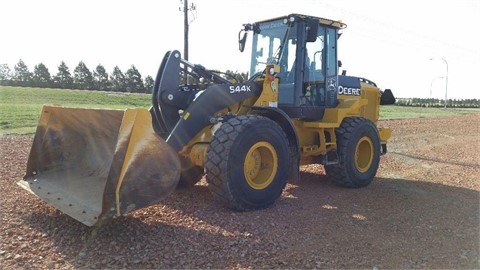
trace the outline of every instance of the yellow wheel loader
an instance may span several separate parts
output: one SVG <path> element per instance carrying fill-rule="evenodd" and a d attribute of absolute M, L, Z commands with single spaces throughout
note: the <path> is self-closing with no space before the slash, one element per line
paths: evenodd
<path fill-rule="evenodd" d="M 269 207 L 278 199 L 288 180 L 298 180 L 300 166 L 307 164 L 323 164 L 331 180 L 342 186 L 356 188 L 368 186 L 375 177 L 381 155 L 387 152 L 387 142 L 391 135 L 391 129 L 377 127 L 380 105 L 394 104 L 395 98 L 389 89 L 382 91 L 373 82 L 366 79 L 338 74 L 340 62 L 337 58 L 337 42 L 341 30 L 347 26 L 339 21 L 297 14 L 286 16 L 244 25 L 239 34 L 239 50 L 244 51 L 248 33 L 252 32 L 250 78 L 242 83 L 231 80 L 223 74 L 189 62 L 183 59 L 178 51 L 170 51 L 165 54 L 156 77 L 152 98 L 152 106 L 148 109 L 109 110 L 70 108 L 44 105 L 28 161 L 26 174 L 19 184 L 51 205 L 88 226 L 99 224 L 103 221 L 156 203 L 169 194 L 179 185 L 193 185 L 204 176 L 214 197 L 232 209 L 246 211 Z M 194 82 L 183 83 L 185 77 Z"/>

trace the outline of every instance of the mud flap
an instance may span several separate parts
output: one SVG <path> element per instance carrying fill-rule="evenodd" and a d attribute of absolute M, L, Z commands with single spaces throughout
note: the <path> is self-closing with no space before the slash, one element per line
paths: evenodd
<path fill-rule="evenodd" d="M 124 214 L 134 210 L 148 206 L 158 202 L 174 190 L 179 180 L 180 164 L 177 153 L 153 131 L 151 114 L 146 109 L 112 110 L 69 108 L 54 106 L 44 106 L 41 115 L 28 160 L 26 174 L 17 184 L 36 195 L 49 204 L 88 226 L 93 226 L 101 220 Z"/>

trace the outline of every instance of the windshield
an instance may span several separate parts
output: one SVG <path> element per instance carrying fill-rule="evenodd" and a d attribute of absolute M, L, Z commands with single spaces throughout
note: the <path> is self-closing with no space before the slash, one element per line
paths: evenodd
<path fill-rule="evenodd" d="M 273 21 L 265 22 L 259 24 L 260 33 L 256 33 L 253 38 L 252 53 L 250 75 L 252 76 L 259 72 L 263 72 L 266 64 L 280 64 L 281 68 L 287 68 L 289 60 L 288 59 L 289 51 L 292 50 L 291 45 L 295 43 L 295 27 L 290 27 L 282 22 L 284 21 L 280 19 Z M 292 52 L 291 63 L 294 59 L 295 51 L 293 50 Z"/>

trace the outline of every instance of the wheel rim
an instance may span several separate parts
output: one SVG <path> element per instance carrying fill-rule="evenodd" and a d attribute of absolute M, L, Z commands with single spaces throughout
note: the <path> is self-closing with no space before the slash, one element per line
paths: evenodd
<path fill-rule="evenodd" d="M 362 173 L 364 173 L 370 168 L 373 161 L 374 152 L 374 148 L 372 140 L 368 137 L 364 135 L 358 142 L 355 149 L 355 165 L 358 171 Z"/>
<path fill-rule="evenodd" d="M 277 154 L 274 148 L 270 143 L 266 142 L 258 142 L 251 147 L 247 153 L 245 158 L 244 169 L 244 174 L 248 185 L 254 189 L 260 190 L 265 188 L 271 184 L 276 174 L 277 170 L 277 163 L 278 159 Z"/>

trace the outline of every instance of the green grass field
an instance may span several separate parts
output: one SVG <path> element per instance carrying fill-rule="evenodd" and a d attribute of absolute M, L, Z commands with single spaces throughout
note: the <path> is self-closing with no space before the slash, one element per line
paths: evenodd
<path fill-rule="evenodd" d="M 23 134 L 34 133 L 36 128 L 41 109 L 44 104 L 52 104 L 72 107 L 95 108 L 127 109 L 128 108 L 149 108 L 151 105 L 151 94 L 141 94 L 121 93 L 94 91 L 54 89 L 10 87 L 0 86 L 0 134 Z M 381 111 L 381 119 L 407 118 L 424 117 L 435 117 L 451 115 L 461 115 L 475 113 L 480 113 L 480 109 L 453 109 L 431 108 L 403 107 L 397 106 L 382 106 Z"/>
<path fill-rule="evenodd" d="M 0 86 L 0 134 L 6 134 L 17 133 L 22 134 L 35 132 L 42 106 L 45 104 L 50 104 L 72 107 L 95 108 L 101 108 L 122 109 L 143 107 L 148 109 L 151 105 L 151 95 L 143 94 L 121 93 L 93 91 L 56 89 L 12 87 Z"/>
<path fill-rule="evenodd" d="M 440 108 L 412 107 L 405 106 L 382 106 L 380 110 L 380 119 L 389 119 L 412 118 L 440 117 L 445 116 L 456 116 L 470 114 L 480 114 L 480 109 L 458 108 L 446 108 L 448 109 Z"/>

